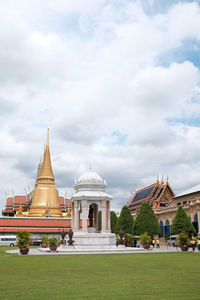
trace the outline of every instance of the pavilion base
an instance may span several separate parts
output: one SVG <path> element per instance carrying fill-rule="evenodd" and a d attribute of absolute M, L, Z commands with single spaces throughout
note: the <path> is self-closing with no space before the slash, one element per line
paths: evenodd
<path fill-rule="evenodd" d="M 116 248 L 116 237 L 114 233 L 109 233 L 111 232 L 105 233 L 91 233 L 80 231 L 75 231 L 73 237 L 74 243 L 74 247 L 77 249 L 103 249 Z"/>

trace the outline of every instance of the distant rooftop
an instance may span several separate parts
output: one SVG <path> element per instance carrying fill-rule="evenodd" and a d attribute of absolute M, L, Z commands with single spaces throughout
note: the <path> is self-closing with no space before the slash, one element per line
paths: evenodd
<path fill-rule="evenodd" d="M 176 198 L 190 194 L 198 192 L 200 192 L 200 184 L 197 185 L 179 194 L 174 197 L 175 198 Z"/>

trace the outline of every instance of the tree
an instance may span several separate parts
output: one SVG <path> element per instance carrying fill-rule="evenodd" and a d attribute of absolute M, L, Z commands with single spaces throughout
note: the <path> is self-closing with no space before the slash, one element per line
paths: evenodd
<path fill-rule="evenodd" d="M 114 233 L 115 232 L 115 228 L 118 220 L 118 218 L 115 212 L 114 211 L 110 211 L 110 218 L 111 228 L 111 232 Z"/>
<path fill-rule="evenodd" d="M 133 226 L 134 221 L 131 215 L 129 208 L 127 206 L 123 206 L 115 228 L 115 233 L 119 233 L 121 227 L 124 232 L 124 233 L 128 233 L 132 234 Z"/>
<path fill-rule="evenodd" d="M 146 232 L 152 237 L 154 236 L 152 235 L 160 234 L 160 227 L 157 219 L 154 213 L 152 208 L 149 203 L 145 202 L 141 205 L 141 206 L 135 221 L 134 228 L 134 234 L 136 235 L 140 235 Z"/>
<path fill-rule="evenodd" d="M 179 206 L 175 217 L 172 223 L 172 227 L 171 230 L 173 234 L 178 234 L 182 232 L 186 232 L 189 236 L 196 233 L 194 227 L 189 218 L 185 212 L 182 206 Z"/>

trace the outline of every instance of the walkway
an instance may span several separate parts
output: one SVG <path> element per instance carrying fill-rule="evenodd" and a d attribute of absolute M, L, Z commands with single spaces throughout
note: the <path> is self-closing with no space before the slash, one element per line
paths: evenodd
<path fill-rule="evenodd" d="M 162 246 L 158 249 L 156 248 L 152 248 L 148 250 L 146 250 L 142 248 L 134 248 L 128 247 L 124 248 L 108 249 L 64 249 L 66 250 L 58 249 L 60 250 L 56 252 L 52 252 L 47 248 L 48 249 L 42 248 L 31 248 L 28 255 L 67 255 L 88 254 L 125 254 L 132 253 L 130 254 L 139 253 L 165 253 L 182 252 L 180 248 L 178 247 L 174 247 Z M 19 252 L 19 248 L 14 250 L 9 250 L 5 252 L 11 254 L 16 254 L 21 255 Z M 188 252 L 192 252 L 192 248 L 189 248 Z M 200 253 L 196 250 L 195 249 L 195 253 Z"/>

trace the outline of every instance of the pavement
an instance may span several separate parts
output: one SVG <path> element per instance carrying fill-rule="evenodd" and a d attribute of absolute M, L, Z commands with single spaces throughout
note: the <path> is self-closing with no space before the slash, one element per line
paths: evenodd
<path fill-rule="evenodd" d="M 67 255 L 88 254 L 123 254 L 132 253 L 130 254 L 139 253 L 169 253 L 182 252 L 180 248 L 181 247 L 163 246 L 161 244 L 160 248 L 155 248 L 151 247 L 148 251 L 142 248 L 135 248 L 131 247 L 119 248 L 118 247 L 111 249 L 83 249 L 71 248 L 59 249 L 58 247 L 58 251 L 54 252 L 51 252 L 49 248 L 31 248 L 29 251 L 28 255 Z M 21 255 L 18 248 L 13 250 L 7 250 L 6 253 L 13 254 Z M 193 252 L 191 248 L 189 248 L 188 252 Z M 194 252 L 196 253 L 200 253 L 196 249 Z"/>

